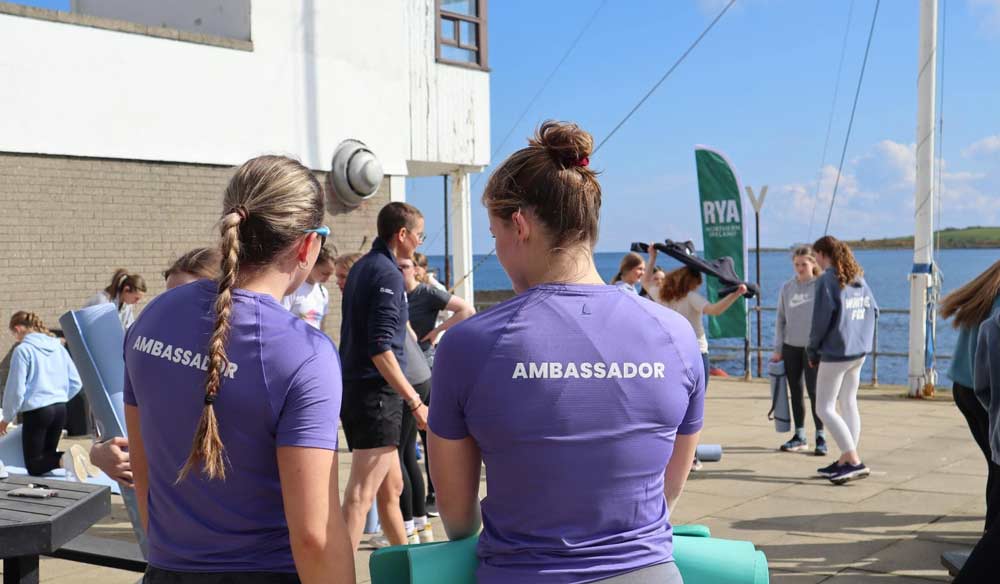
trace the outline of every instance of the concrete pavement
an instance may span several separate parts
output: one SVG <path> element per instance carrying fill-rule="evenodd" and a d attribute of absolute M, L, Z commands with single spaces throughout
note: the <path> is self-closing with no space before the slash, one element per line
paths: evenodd
<path fill-rule="evenodd" d="M 974 546 L 983 527 L 986 464 L 947 391 L 934 400 L 912 400 L 902 397 L 902 388 L 866 389 L 861 390 L 862 431 L 859 451 L 873 472 L 870 478 L 838 487 L 814 475 L 815 469 L 833 461 L 837 447 L 830 442 L 831 454 L 825 458 L 776 451 L 786 437 L 776 434 L 765 416 L 769 408 L 769 386 L 760 382 L 747 383 L 713 378 L 708 392 L 706 422 L 702 442 L 724 444 L 725 452 L 722 462 L 705 464 L 704 470 L 693 474 L 673 516 L 674 523 L 700 523 L 710 527 L 714 536 L 752 541 L 768 555 L 773 582 L 794 584 L 887 582 L 911 584 L 950 580 L 938 560 L 942 551 Z M 88 583 L 135 583 L 136 574 L 44 558 L 41 563 L 42 582 Z M 131 532 L 119 498 L 115 497 L 114 514 L 91 529 L 91 534 L 131 539 Z M 368 582 L 368 548 L 357 554 L 358 582 Z M 350 455 L 343 451 L 340 462 L 342 488 L 349 470 Z M 434 526 L 438 539 L 445 537 L 439 522 Z M 806 425 L 812 443 L 811 419 Z"/>

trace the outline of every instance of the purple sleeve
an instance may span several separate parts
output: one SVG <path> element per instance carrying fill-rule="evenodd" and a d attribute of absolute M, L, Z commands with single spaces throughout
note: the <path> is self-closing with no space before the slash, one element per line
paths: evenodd
<path fill-rule="evenodd" d="M 133 406 L 138 406 L 127 368 L 126 367 L 124 377 L 124 385 L 123 400 L 125 404 Z"/>
<path fill-rule="evenodd" d="M 337 423 L 340 413 L 342 390 L 342 379 L 338 356 L 331 343 L 325 343 L 320 350 L 301 366 L 291 381 L 278 418 L 276 434 L 276 447 L 287 446 L 337 450 Z"/>
<path fill-rule="evenodd" d="M 473 377 L 465 374 L 470 362 L 475 360 L 465 359 L 462 353 L 461 331 L 456 329 L 444 336 L 435 354 L 431 386 L 433 394 L 430 407 L 428 424 L 431 430 L 440 437 L 452 440 L 461 440 L 469 435 L 464 409 L 469 386 L 473 381 Z"/>
<path fill-rule="evenodd" d="M 690 384 L 687 389 L 689 398 L 687 410 L 683 419 L 677 430 L 678 434 L 683 435 L 694 434 L 702 429 L 704 416 L 704 403 L 706 384 L 705 373 L 699 348 L 696 341 L 692 348 L 684 352 L 687 356 Z"/>

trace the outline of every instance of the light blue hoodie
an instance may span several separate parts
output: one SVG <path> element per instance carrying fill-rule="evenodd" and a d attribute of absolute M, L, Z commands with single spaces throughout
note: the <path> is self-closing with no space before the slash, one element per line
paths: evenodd
<path fill-rule="evenodd" d="M 82 386 L 78 372 L 68 353 L 58 339 L 41 333 L 31 333 L 14 349 L 2 403 L 3 421 L 12 422 L 19 412 L 30 411 L 54 404 L 67 402 L 79 392 Z"/>

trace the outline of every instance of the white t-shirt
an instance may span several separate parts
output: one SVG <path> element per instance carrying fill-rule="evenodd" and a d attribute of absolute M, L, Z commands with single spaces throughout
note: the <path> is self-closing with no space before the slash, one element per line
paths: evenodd
<path fill-rule="evenodd" d="M 296 291 L 282 299 L 282 305 L 291 312 L 317 329 L 321 329 L 323 319 L 327 311 L 329 300 L 329 294 L 325 287 L 318 282 L 313 284 L 304 282 Z"/>
<path fill-rule="evenodd" d="M 655 286 L 650 286 L 648 291 L 651 299 L 679 313 L 689 321 L 696 334 L 700 349 L 702 353 L 708 353 L 708 344 L 702 318 L 704 309 L 709 303 L 703 296 L 696 292 L 691 292 L 678 301 L 664 302 L 660 300 L 659 288 Z"/>
<path fill-rule="evenodd" d="M 135 321 L 133 306 L 128 304 L 123 304 L 118 312 L 120 321 L 124 329 L 128 329 Z M 117 304 L 117 299 L 112 299 L 106 292 L 102 290 L 86 301 L 83 308 L 108 303 L 113 303 Z"/>

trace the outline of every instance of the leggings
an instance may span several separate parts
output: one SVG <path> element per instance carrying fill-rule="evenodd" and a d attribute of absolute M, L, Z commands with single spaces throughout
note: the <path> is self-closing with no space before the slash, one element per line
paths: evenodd
<path fill-rule="evenodd" d="M 709 383 L 710 375 L 710 371 L 709 354 L 706 352 L 701 353 L 702 357 L 704 372 L 705 387 L 706 391 Z"/>
<path fill-rule="evenodd" d="M 28 411 L 22 413 L 22 446 L 26 469 L 31 476 L 38 476 L 60 467 L 62 452 L 57 450 L 66 419 L 66 403 L 58 403 Z"/>
<path fill-rule="evenodd" d="M 1000 466 L 993 462 L 991 455 L 991 449 L 989 439 L 989 425 L 988 412 L 977 399 L 973 390 L 955 382 L 953 388 L 953 397 L 957 407 L 963 415 L 976 442 L 982 451 L 988 467 L 986 487 L 986 507 L 985 530 L 990 531 L 993 526 L 997 524 L 997 515 L 1000 511 Z"/>
<path fill-rule="evenodd" d="M 643 568 L 630 572 L 598 581 L 594 584 L 683 584 L 683 580 L 675 562 L 672 561 Z"/>
<path fill-rule="evenodd" d="M 781 351 L 781 355 L 785 365 L 786 377 L 790 392 L 790 400 L 795 429 L 804 428 L 804 421 L 803 376 L 805 380 L 805 387 L 810 400 L 812 416 L 817 431 L 824 429 L 823 423 L 816 411 L 816 390 L 817 368 L 809 366 L 805 348 L 784 344 Z"/>
<path fill-rule="evenodd" d="M 866 357 L 862 357 L 849 361 L 821 361 L 818 367 L 817 380 L 817 413 L 833 436 L 840 450 L 844 453 L 857 450 L 860 436 L 861 423 L 857 400 L 857 394 L 860 381 L 861 369 Z M 836 406 L 839 402 L 841 412 L 838 414 Z"/>
<path fill-rule="evenodd" d="M 408 408 L 403 412 L 400 440 L 398 449 L 403 479 L 403 490 L 400 497 L 400 506 L 404 521 L 409 521 L 416 517 L 426 516 L 426 498 L 425 486 L 421 467 L 416 459 L 416 443 L 417 433 L 416 420 Z M 414 386 L 422 401 L 426 400 L 425 396 L 429 393 L 430 380 Z"/>
<path fill-rule="evenodd" d="M 426 474 L 426 491 L 428 497 L 432 497 L 436 494 L 430 472 L 429 453 L 426 430 L 419 430 L 418 433 L 422 444 L 423 450 L 424 467 Z M 425 404 L 430 408 L 432 396 L 432 391 L 429 391 L 425 400 Z"/>

